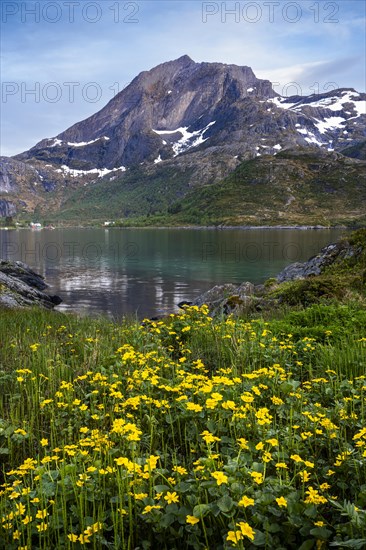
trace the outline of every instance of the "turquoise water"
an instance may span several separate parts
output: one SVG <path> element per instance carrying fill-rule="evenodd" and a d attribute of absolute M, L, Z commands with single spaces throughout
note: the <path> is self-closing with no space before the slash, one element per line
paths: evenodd
<path fill-rule="evenodd" d="M 192 299 L 216 284 L 250 282 L 259 283 L 275 275 L 288 264 L 297 261 L 304 261 L 316 253 L 325 245 L 336 240 L 343 231 L 338 229 L 303 230 L 299 229 L 134 229 L 111 228 L 107 229 L 0 230 L 0 258 L 24 261 L 43 275 L 50 286 L 49 292 L 60 295 L 64 301 L 58 309 L 88 314 L 104 314 L 117 319 L 126 314 L 135 315 L 139 318 L 153 316 L 175 311 L 178 301 Z"/>

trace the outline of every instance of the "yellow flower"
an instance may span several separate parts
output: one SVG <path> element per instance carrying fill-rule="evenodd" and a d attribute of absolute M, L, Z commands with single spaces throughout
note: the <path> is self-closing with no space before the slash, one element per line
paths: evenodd
<path fill-rule="evenodd" d="M 44 439 L 41 439 L 40 443 L 42 447 L 47 446 L 48 444 L 48 439 L 46 438 L 42 438 Z"/>
<path fill-rule="evenodd" d="M 21 534 L 19 530 L 17 530 L 13 532 L 13 540 L 20 540 Z"/>
<path fill-rule="evenodd" d="M 305 483 L 310 479 L 311 475 L 305 470 L 302 471 L 298 473 L 300 474 L 298 474 L 302 482 Z"/>
<path fill-rule="evenodd" d="M 168 503 L 169 504 L 175 503 L 179 502 L 179 497 L 176 492 L 174 492 L 172 493 L 168 491 L 164 498 Z"/>
<path fill-rule="evenodd" d="M 253 471 L 250 475 L 258 485 L 262 484 L 264 480 L 263 474 L 259 472 Z"/>
<path fill-rule="evenodd" d="M 280 405 L 284 404 L 284 401 L 282 399 L 275 396 L 274 396 L 270 398 L 272 399 L 271 400 L 274 405 Z"/>
<path fill-rule="evenodd" d="M 255 501 L 253 501 L 255 500 L 244 495 L 240 500 L 238 503 L 239 506 L 247 507 L 249 506 L 253 506 Z"/>
<path fill-rule="evenodd" d="M 280 498 L 276 498 L 276 503 L 277 501 L 278 506 L 283 507 L 287 507 L 287 500 L 283 497 L 278 497 Z"/>
<path fill-rule="evenodd" d="M 18 428 L 20 429 L 16 429 L 14 432 L 14 434 L 19 434 L 25 436 L 27 435 L 27 433 L 24 429 Z"/>
<path fill-rule="evenodd" d="M 20 503 L 16 503 L 16 507 L 17 511 L 16 515 L 24 515 L 26 508 L 24 504 Z"/>
<path fill-rule="evenodd" d="M 289 457 L 296 462 L 304 462 L 302 458 L 298 455 L 296 454 L 292 455 Z"/>
<path fill-rule="evenodd" d="M 136 500 L 142 500 L 148 496 L 148 494 L 146 493 L 137 493 L 139 494 L 134 494 L 135 501 Z"/>
<path fill-rule="evenodd" d="M 39 532 L 43 532 L 47 530 L 49 525 L 44 522 L 40 523 L 42 524 L 37 525 L 37 529 Z"/>
<path fill-rule="evenodd" d="M 195 517 L 196 516 L 187 515 L 186 518 L 186 523 L 193 525 L 194 525 L 200 521 L 199 518 Z"/>
<path fill-rule="evenodd" d="M 217 485 L 219 485 L 219 486 L 224 483 L 226 484 L 228 481 L 228 477 L 222 472 L 216 471 L 211 474 L 214 479 L 216 479 Z"/>
<path fill-rule="evenodd" d="M 309 504 L 322 504 L 327 502 L 326 498 L 320 495 L 318 491 L 314 489 L 310 486 L 306 492 L 307 496 L 308 495 L 306 499 L 305 498 L 305 503 Z"/>
<path fill-rule="evenodd" d="M 23 524 L 26 525 L 29 523 L 31 523 L 33 519 L 32 516 L 27 515 L 22 521 Z"/>
<path fill-rule="evenodd" d="M 75 534 L 68 534 L 67 537 L 71 542 L 77 542 L 78 540 L 78 536 Z"/>
<path fill-rule="evenodd" d="M 42 509 L 44 510 L 38 510 L 36 514 L 36 518 L 41 519 L 43 519 L 47 517 L 47 509 Z"/>
<path fill-rule="evenodd" d="M 87 544 L 90 542 L 90 535 L 88 534 L 80 534 L 78 538 L 78 540 L 82 545 Z"/>
<path fill-rule="evenodd" d="M 144 468 L 145 471 L 151 471 L 155 469 L 157 465 L 158 461 L 160 457 L 156 455 L 151 455 L 146 461 Z"/>
<path fill-rule="evenodd" d="M 220 441 L 220 438 L 215 436 L 212 434 L 207 430 L 206 430 L 200 434 L 202 436 L 206 443 L 211 443 L 216 441 Z"/>
<path fill-rule="evenodd" d="M 30 349 L 34 352 L 36 352 L 40 346 L 42 344 L 38 343 L 35 343 L 30 345 Z"/>
<path fill-rule="evenodd" d="M 184 475 L 188 473 L 187 472 L 186 468 L 179 466 L 174 466 L 173 469 L 173 471 L 179 473 L 180 475 Z"/>
<path fill-rule="evenodd" d="M 227 535 L 227 539 L 226 540 L 233 543 L 234 545 L 235 546 L 243 537 L 241 530 L 238 530 L 234 531 L 229 531 Z"/>
<path fill-rule="evenodd" d="M 255 535 L 255 531 L 250 527 L 248 523 L 244 522 L 240 522 L 236 524 L 240 528 L 242 535 L 247 537 L 251 540 L 254 540 Z"/>
<path fill-rule="evenodd" d="M 237 442 L 238 442 L 240 447 L 243 449 L 247 449 L 249 448 L 248 445 L 248 441 L 244 438 L 239 438 L 238 440 L 237 438 Z"/>
<path fill-rule="evenodd" d="M 161 509 L 161 506 L 159 505 L 146 505 L 142 513 L 143 514 L 147 514 L 151 512 L 153 510 L 157 510 Z"/>

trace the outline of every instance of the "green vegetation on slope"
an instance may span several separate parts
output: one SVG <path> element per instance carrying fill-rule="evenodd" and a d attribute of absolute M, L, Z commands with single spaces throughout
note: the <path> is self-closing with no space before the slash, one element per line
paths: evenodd
<path fill-rule="evenodd" d="M 310 153 L 298 155 L 284 151 L 273 157 L 262 157 L 242 163 L 234 172 L 221 182 L 211 185 L 193 189 L 180 201 L 173 206 L 180 211 L 174 218 L 188 222 L 199 223 L 202 216 L 206 223 L 223 224 L 301 224 L 314 224 L 333 225 L 339 223 L 349 224 L 360 223 L 366 220 L 365 206 L 366 200 L 365 167 L 363 163 L 350 164 L 347 160 L 340 158 L 336 161 L 331 161 L 327 158 L 322 159 Z"/>
<path fill-rule="evenodd" d="M 110 181 L 103 179 L 75 191 L 70 191 L 69 197 L 55 216 L 58 220 L 81 221 L 94 221 L 112 219 L 123 225 L 241 225 L 310 224 L 333 225 L 339 224 L 360 225 L 366 222 L 365 204 L 366 200 L 365 170 L 366 163 L 329 153 L 322 156 L 311 151 L 283 151 L 274 156 L 264 156 L 244 162 L 226 178 L 219 182 L 202 186 L 197 181 L 194 187 L 189 186 L 193 171 L 162 164 L 148 170 L 144 167 L 127 172 L 120 178 Z"/>
<path fill-rule="evenodd" d="M 144 216 L 150 217 L 160 212 L 166 212 L 170 204 L 186 193 L 188 188 L 189 172 L 183 173 L 176 168 L 164 169 L 157 167 L 152 174 L 148 174 L 141 169 L 134 169 L 125 174 L 122 178 L 111 181 L 103 180 L 82 188 L 73 193 L 69 197 L 62 205 L 59 212 L 55 215 L 55 219 L 66 220 L 79 220 L 86 221 L 106 219 L 117 219 Z"/>

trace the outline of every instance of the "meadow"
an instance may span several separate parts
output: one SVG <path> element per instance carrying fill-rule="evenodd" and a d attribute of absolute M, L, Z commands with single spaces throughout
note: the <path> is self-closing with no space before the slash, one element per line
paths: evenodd
<path fill-rule="evenodd" d="M 157 321 L 113 323 L 104 319 L 80 319 L 75 316 L 39 311 L 0 311 L 0 548 L 23 550 L 77 549 L 218 549 L 243 548 L 287 549 L 366 548 L 366 309 L 358 302 L 339 303 L 334 301 L 296 310 L 286 310 L 267 319 L 210 318 L 206 306 L 187 308 L 185 312 Z"/>

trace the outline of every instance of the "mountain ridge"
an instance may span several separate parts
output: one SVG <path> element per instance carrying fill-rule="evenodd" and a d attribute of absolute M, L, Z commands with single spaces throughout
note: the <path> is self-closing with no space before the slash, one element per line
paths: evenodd
<path fill-rule="evenodd" d="M 184 184 L 173 196 L 174 177 L 166 180 L 171 204 L 194 187 L 216 184 L 235 170 L 243 163 L 259 157 L 274 157 L 282 151 L 314 150 L 321 159 L 326 154 L 337 170 L 336 154 L 353 158 L 361 177 L 365 174 L 366 113 L 366 95 L 351 88 L 343 88 L 309 96 L 282 97 L 274 91 L 270 81 L 257 78 L 250 67 L 207 62 L 197 63 L 185 55 L 175 60 L 166 62 L 136 76 L 129 85 L 92 116 L 73 125 L 53 138 L 46 138 L 27 151 L 8 159 L 2 158 L 0 176 L 0 200 L 12 202 L 18 209 L 30 212 L 36 208 L 41 212 L 61 211 L 74 192 L 86 186 L 87 190 L 102 182 L 108 185 L 117 180 L 122 188 L 128 182 L 129 171 L 142 170 L 145 178 L 154 173 L 159 165 L 166 166 L 166 173 L 174 171 L 187 175 Z"/>

